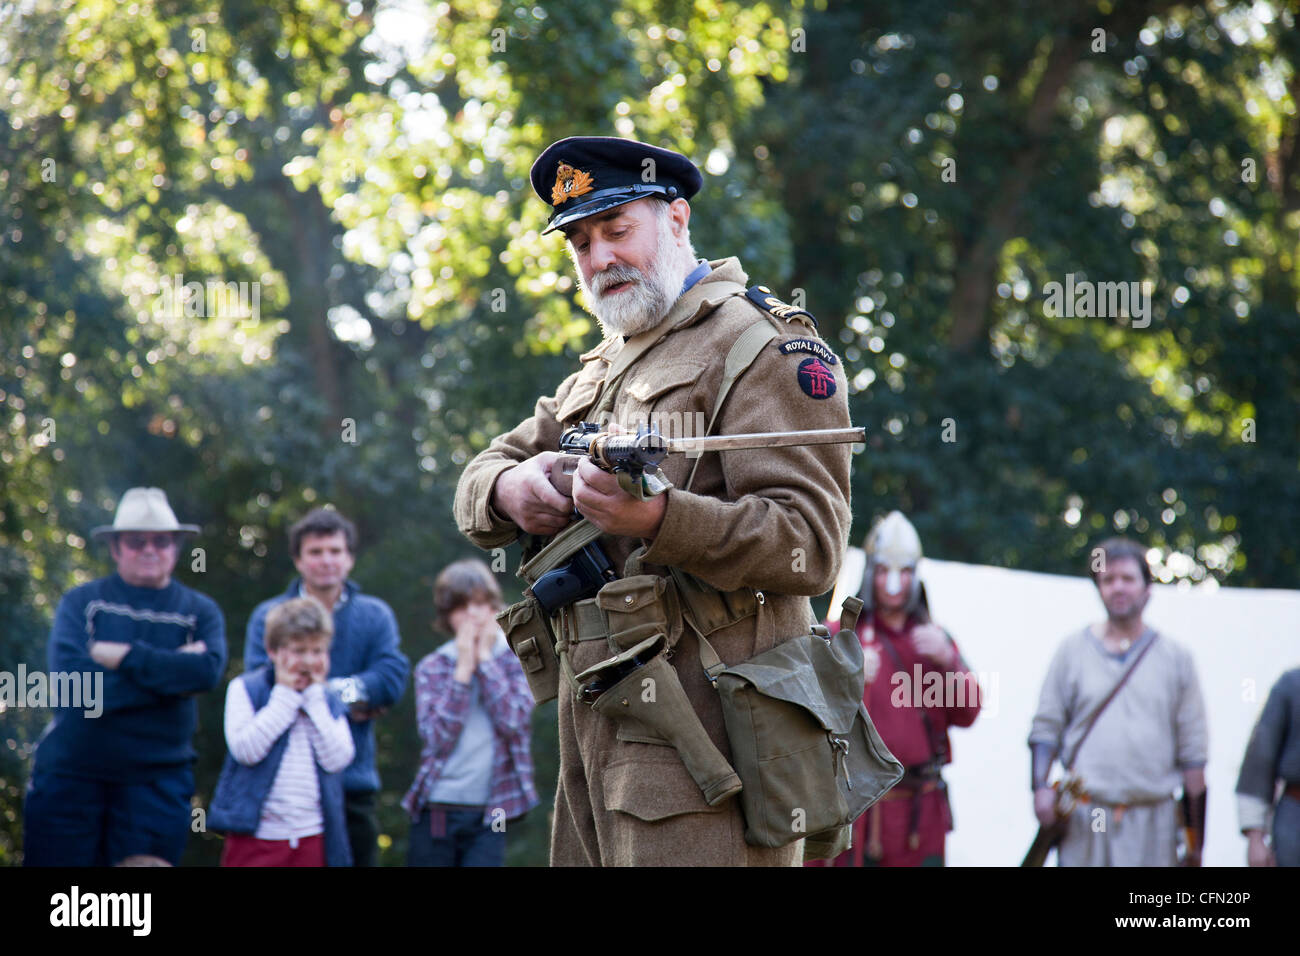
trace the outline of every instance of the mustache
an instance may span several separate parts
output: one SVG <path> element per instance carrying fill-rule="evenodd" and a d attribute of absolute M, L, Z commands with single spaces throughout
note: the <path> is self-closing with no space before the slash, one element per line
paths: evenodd
<path fill-rule="evenodd" d="M 594 276 L 592 280 L 592 291 L 599 295 L 604 293 L 608 288 L 624 282 L 644 282 L 645 277 L 639 270 L 633 267 L 624 265 L 613 265 L 602 272 Z"/>

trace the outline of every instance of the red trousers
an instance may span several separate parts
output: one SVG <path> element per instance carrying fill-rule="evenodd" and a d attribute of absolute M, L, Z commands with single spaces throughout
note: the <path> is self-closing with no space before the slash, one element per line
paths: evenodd
<path fill-rule="evenodd" d="M 299 838 L 295 849 L 288 840 L 263 840 L 249 835 L 227 834 L 220 863 L 222 867 L 325 867 L 324 839 L 322 835 Z"/>
<path fill-rule="evenodd" d="M 810 861 L 804 865 L 846 867 L 870 865 L 911 867 L 927 865 L 943 865 L 945 837 L 951 825 L 946 798 L 941 791 L 935 790 L 921 794 L 915 822 L 915 847 L 912 838 L 913 814 L 912 795 L 897 789 L 874 805 L 855 822 L 853 829 L 853 846 L 832 861 Z M 873 852 L 880 852 L 880 858 L 873 859 Z"/>

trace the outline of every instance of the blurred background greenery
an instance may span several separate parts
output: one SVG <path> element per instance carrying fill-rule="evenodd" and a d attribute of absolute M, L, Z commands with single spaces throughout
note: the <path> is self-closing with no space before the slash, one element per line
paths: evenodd
<path fill-rule="evenodd" d="M 584 132 L 634 137 L 683 151 L 707 172 L 692 223 L 697 251 L 710 258 L 738 255 L 753 280 L 806 304 L 847 364 L 853 417 L 871 437 L 853 472 L 854 541 L 889 507 L 907 510 L 935 557 L 1051 572 L 1081 574 L 1088 544 L 1116 530 L 1152 546 L 1160 580 L 1296 588 L 1300 384 L 1296 260 L 1300 221 L 1300 35 L 1285 3 L 1023 0 L 769 3 L 540 0 L 536 3 L 295 0 L 30 0 L 0 5 L 0 669 L 42 665 L 51 613 L 65 589 L 111 571 L 106 553 L 87 539 L 130 485 L 162 485 L 181 519 L 201 524 L 206 569 L 177 575 L 222 604 L 237 675 L 248 613 L 292 576 L 284 532 L 308 507 L 332 502 L 361 527 L 356 581 L 394 606 L 412 664 L 435 648 L 430 587 L 439 567 L 474 550 L 457 534 L 449 509 L 460 466 L 555 387 L 600 333 L 582 308 L 560 237 L 539 237 L 547 211 L 527 187 L 530 161 L 550 140 Z M 404 862 L 407 825 L 398 805 L 419 760 L 411 693 L 379 723 L 383 863 Z M 1109 318 L 1048 318 L 1043 287 L 1066 278 L 1152 283 L 1150 327 Z M 22 794 L 42 714 L 0 712 L 0 864 L 20 861 Z M 555 772 L 554 705 L 537 711 L 534 743 L 543 807 L 512 831 L 510 863 L 544 863 Z M 197 800 L 206 805 L 224 752 L 220 691 L 202 698 Z M 162 288 L 209 281 L 257 288 L 257 322 L 204 296 L 186 303 Z M 219 840 L 194 837 L 186 862 L 214 864 Z M 514 548 L 502 586 L 516 594 Z"/>

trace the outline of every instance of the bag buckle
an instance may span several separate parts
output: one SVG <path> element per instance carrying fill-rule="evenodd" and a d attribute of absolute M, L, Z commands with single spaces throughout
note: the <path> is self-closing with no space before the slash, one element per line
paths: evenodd
<path fill-rule="evenodd" d="M 849 741 L 845 738 L 838 737 L 828 731 L 827 736 L 831 743 L 833 751 L 833 756 L 834 773 L 843 775 L 848 790 L 853 791 L 851 779 L 847 769 L 847 758 L 849 751 Z"/>

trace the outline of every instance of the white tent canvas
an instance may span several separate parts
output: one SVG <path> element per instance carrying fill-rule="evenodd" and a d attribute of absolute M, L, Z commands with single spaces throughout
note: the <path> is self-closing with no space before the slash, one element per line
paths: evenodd
<path fill-rule="evenodd" d="M 920 568 L 935 621 L 951 632 L 971 668 L 979 674 L 986 698 L 985 708 L 973 727 L 951 732 L 954 761 L 946 771 L 955 823 L 947 845 L 948 865 L 1018 865 L 1036 832 L 1029 790 L 1028 732 L 1049 660 L 1065 635 L 1105 616 L 1092 580 L 925 559 Z M 1246 842 L 1237 828 L 1235 784 L 1245 746 L 1271 686 L 1284 671 L 1300 665 L 1300 591 L 1155 586 L 1143 620 L 1191 650 L 1206 703 L 1210 735 L 1208 825 L 1204 863 L 1215 867 L 1245 864 Z M 851 548 L 829 614 L 837 618 L 844 594 L 855 593 L 866 559 L 860 549 Z"/>

